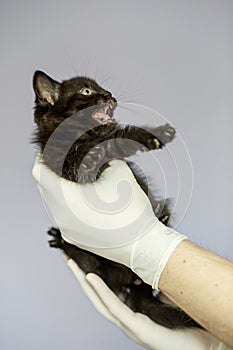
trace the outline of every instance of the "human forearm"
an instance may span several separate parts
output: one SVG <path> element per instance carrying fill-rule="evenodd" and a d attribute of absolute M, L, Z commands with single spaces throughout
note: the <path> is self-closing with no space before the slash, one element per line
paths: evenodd
<path fill-rule="evenodd" d="M 171 256 L 162 273 L 159 282 L 159 289 L 193 318 L 205 328 L 228 345 L 233 348 L 233 264 L 229 261 L 206 250 L 186 240 L 180 243 Z"/>

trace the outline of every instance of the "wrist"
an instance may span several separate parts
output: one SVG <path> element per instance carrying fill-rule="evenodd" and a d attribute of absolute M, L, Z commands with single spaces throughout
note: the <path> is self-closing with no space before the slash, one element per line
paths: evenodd
<path fill-rule="evenodd" d="M 159 283 L 161 275 L 169 259 L 173 252 L 180 243 L 187 238 L 187 237 L 164 225 L 156 219 L 149 229 L 144 234 L 142 237 L 128 244 L 113 248 L 94 248 L 82 246 L 78 247 L 91 251 L 96 254 L 111 260 L 122 264 L 128 267 L 133 271 L 146 283 L 152 286 L 153 289 L 159 290 Z"/>
<path fill-rule="evenodd" d="M 130 267 L 137 275 L 143 279 L 143 281 L 151 285 L 155 289 L 159 290 L 159 281 L 162 273 L 170 257 L 176 248 L 183 240 L 188 238 L 184 235 L 180 234 L 173 229 L 168 227 L 164 226 L 161 222 L 157 221 L 150 230 L 141 238 L 134 242 L 131 249 L 130 262 Z"/>

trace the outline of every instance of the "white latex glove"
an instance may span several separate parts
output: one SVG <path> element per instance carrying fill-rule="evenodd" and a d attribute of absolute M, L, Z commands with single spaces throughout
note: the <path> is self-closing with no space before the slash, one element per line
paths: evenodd
<path fill-rule="evenodd" d="M 155 216 L 148 198 L 137 183 L 132 172 L 123 160 L 114 160 L 110 162 L 111 166 L 103 172 L 97 183 L 81 185 L 64 179 L 58 176 L 40 161 L 39 155 L 33 169 L 33 174 L 40 192 L 54 220 L 60 229 L 63 237 L 68 242 L 107 258 L 123 264 L 129 267 L 148 284 L 157 290 L 160 276 L 170 256 L 176 247 L 186 236 L 182 235 L 160 223 Z"/>
<path fill-rule="evenodd" d="M 96 309 L 107 319 L 121 328 L 126 335 L 134 341 L 148 349 L 159 350 L 225 350 L 229 349 L 212 335 L 206 331 L 196 328 L 180 330 L 172 330 L 161 326 L 155 323 L 149 318 L 142 314 L 134 312 L 123 303 L 120 300 L 107 286 L 100 277 L 92 273 L 85 275 L 83 272 L 72 259 L 68 259 L 67 264 L 80 283 L 84 291 Z"/>

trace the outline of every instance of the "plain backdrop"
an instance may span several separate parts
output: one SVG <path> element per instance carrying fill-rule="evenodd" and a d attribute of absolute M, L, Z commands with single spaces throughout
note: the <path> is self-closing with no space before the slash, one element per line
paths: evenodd
<path fill-rule="evenodd" d="M 15 1 L 7 0 L 0 3 L 1 63 L 0 67 L 1 111 L 1 199 L 0 330 L 0 350 L 31 349 L 35 350 L 118 349 L 139 349 L 140 347 L 126 338 L 119 329 L 108 322 L 97 313 L 64 263 L 60 252 L 48 248 L 46 230 L 50 223 L 32 178 L 31 171 L 36 150 L 30 143 L 33 127 L 32 111 L 34 98 L 31 83 L 33 72 L 40 68 L 60 80 L 84 73 L 106 83 L 102 85 L 120 97 L 120 101 L 137 103 L 159 112 L 175 126 L 187 146 L 193 168 L 193 191 L 189 207 L 178 227 L 179 231 L 187 234 L 191 240 L 228 258 L 233 259 L 232 217 L 233 171 L 232 159 L 233 101 L 233 49 L 233 2 L 229 0 L 156 0 L 81 1 L 77 0 L 57 1 Z M 177 176 L 167 169 L 165 164 L 166 181 L 171 191 L 167 196 L 173 196 L 172 189 L 177 183 Z M 156 171 L 145 156 L 142 161 L 151 177 L 156 179 Z M 191 189 L 190 175 L 180 185 Z M 180 171 L 184 173 L 188 163 L 180 159 Z M 178 140 L 169 146 L 175 149 Z M 162 159 L 164 153 L 158 151 L 158 156 Z"/>

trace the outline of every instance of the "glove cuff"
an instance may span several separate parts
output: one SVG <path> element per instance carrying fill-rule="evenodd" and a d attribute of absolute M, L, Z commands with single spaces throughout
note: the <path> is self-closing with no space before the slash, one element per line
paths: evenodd
<path fill-rule="evenodd" d="M 160 222 L 158 220 L 151 229 L 141 238 L 134 243 L 131 250 L 130 261 L 130 268 L 147 283 L 151 285 L 153 289 L 158 289 L 159 280 L 163 270 L 166 265 L 168 260 L 179 243 L 187 238 L 187 236 L 180 234 L 173 229 L 165 226 Z"/>

